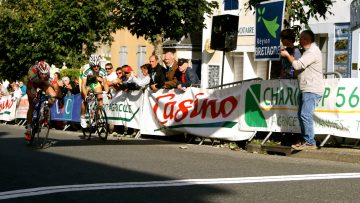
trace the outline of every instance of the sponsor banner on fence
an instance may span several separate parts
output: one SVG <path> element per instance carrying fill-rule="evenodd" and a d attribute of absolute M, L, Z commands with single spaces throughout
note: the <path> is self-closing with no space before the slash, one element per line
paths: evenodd
<path fill-rule="evenodd" d="M 63 108 L 60 109 L 58 105 L 58 101 L 57 100 L 51 108 L 51 120 L 65 121 L 80 122 L 81 102 L 81 97 L 80 93 L 75 95 L 67 96 L 64 97 L 64 104 Z"/>
<path fill-rule="evenodd" d="M 29 110 L 29 104 L 28 97 L 29 96 L 25 95 L 21 97 L 18 103 L 16 110 L 16 118 L 21 119 L 26 119 L 28 108 Z"/>
<path fill-rule="evenodd" d="M 11 121 L 15 119 L 16 103 L 17 103 L 13 97 L 9 95 L 10 96 L 1 96 L 0 99 L 0 120 L 5 121 Z"/>
<path fill-rule="evenodd" d="M 239 86 L 221 90 L 202 90 L 198 88 L 188 88 L 185 92 L 177 90 L 160 90 L 155 93 L 145 92 L 143 112 L 141 123 L 141 134 L 161 135 L 168 134 L 168 130 L 180 132 L 184 132 L 200 136 L 214 138 L 220 138 L 230 140 L 248 140 L 251 136 L 253 132 L 244 132 L 238 130 L 238 119 L 240 115 L 240 95 L 241 91 Z"/>
<path fill-rule="evenodd" d="M 241 101 L 241 105 L 240 130 L 249 130 L 283 132 L 292 132 L 299 133 L 300 130 L 297 113 L 298 107 L 298 102 L 297 98 L 300 92 L 298 88 L 298 84 L 296 80 L 268 80 L 270 81 L 250 82 L 243 83 L 243 95 Z M 356 138 L 360 138 L 359 130 L 360 124 L 360 85 L 357 79 L 346 79 L 326 79 L 324 91 L 321 99 L 315 110 L 314 118 L 315 124 L 315 134 L 329 134 L 343 137 Z"/>
<path fill-rule="evenodd" d="M 104 106 L 108 119 L 109 124 L 126 126 L 131 128 L 140 129 L 140 118 L 142 113 L 143 95 L 143 91 L 132 91 L 126 92 L 124 91 L 120 91 L 115 94 L 111 100 L 108 99 L 106 95 L 103 95 L 104 101 Z"/>

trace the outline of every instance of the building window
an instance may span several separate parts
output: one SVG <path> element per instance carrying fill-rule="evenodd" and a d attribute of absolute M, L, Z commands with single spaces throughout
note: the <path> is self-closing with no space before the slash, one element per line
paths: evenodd
<path fill-rule="evenodd" d="M 127 47 L 125 46 L 121 46 L 120 49 L 120 53 L 119 51 L 120 55 L 120 63 L 119 61 L 120 66 L 126 65 L 127 63 L 127 56 L 128 52 L 127 51 Z"/>
<path fill-rule="evenodd" d="M 240 7 L 239 6 L 238 0 L 224 0 L 224 10 L 236 10 Z"/>
<path fill-rule="evenodd" d="M 220 66 L 216 65 L 209 65 L 208 74 L 208 87 L 218 86 L 219 84 L 219 78 L 220 74 L 219 69 Z"/>
<path fill-rule="evenodd" d="M 138 54 L 137 52 L 138 56 L 137 56 L 138 58 L 138 67 L 139 67 L 144 64 L 146 63 L 146 46 L 139 46 L 138 49 Z"/>

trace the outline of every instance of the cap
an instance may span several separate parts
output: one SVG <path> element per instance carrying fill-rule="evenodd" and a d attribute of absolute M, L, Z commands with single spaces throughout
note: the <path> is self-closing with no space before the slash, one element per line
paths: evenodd
<path fill-rule="evenodd" d="M 134 70 L 129 66 L 125 66 L 122 70 L 124 72 L 129 73 Z"/>
<path fill-rule="evenodd" d="M 184 64 L 184 63 L 188 63 L 188 59 L 183 58 L 179 58 L 181 59 L 178 59 L 178 66 L 180 66 Z"/>

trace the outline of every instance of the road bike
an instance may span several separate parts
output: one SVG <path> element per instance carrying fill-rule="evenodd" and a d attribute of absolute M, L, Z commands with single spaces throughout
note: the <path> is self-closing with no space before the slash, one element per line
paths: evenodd
<path fill-rule="evenodd" d="M 103 94 L 103 92 L 99 92 L 99 93 L 93 91 L 89 91 L 86 97 L 85 102 L 85 117 L 87 124 L 87 128 L 82 128 L 84 138 L 88 140 L 90 140 L 92 133 L 96 133 L 100 139 L 104 141 L 108 139 L 107 138 L 109 133 L 109 128 L 107 116 L 105 110 L 103 106 L 99 106 L 98 102 L 97 95 L 102 94 Z"/>
<path fill-rule="evenodd" d="M 50 117 L 50 108 L 48 100 L 51 97 L 47 95 L 42 91 L 38 91 L 35 101 L 35 108 L 33 114 L 33 120 L 32 125 L 31 138 L 28 142 L 27 144 L 30 145 L 35 145 L 37 148 L 42 149 L 46 147 L 47 145 L 47 139 L 49 134 L 51 122 Z"/>

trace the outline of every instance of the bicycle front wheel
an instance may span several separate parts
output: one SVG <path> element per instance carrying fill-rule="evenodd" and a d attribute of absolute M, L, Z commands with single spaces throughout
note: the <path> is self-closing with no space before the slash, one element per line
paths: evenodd
<path fill-rule="evenodd" d="M 43 106 L 43 113 L 40 113 L 40 117 L 37 120 L 35 131 L 36 144 L 37 148 L 42 149 L 46 147 L 48 143 L 47 144 L 47 139 L 49 134 L 50 128 L 50 111 L 49 107 L 45 106 L 44 108 Z"/>
<path fill-rule="evenodd" d="M 96 119 L 96 130 L 99 137 L 101 139 L 104 141 L 106 140 L 108 135 L 109 129 L 109 127 L 106 113 L 104 109 L 102 108 L 98 108 L 97 111 L 95 119 Z"/>

